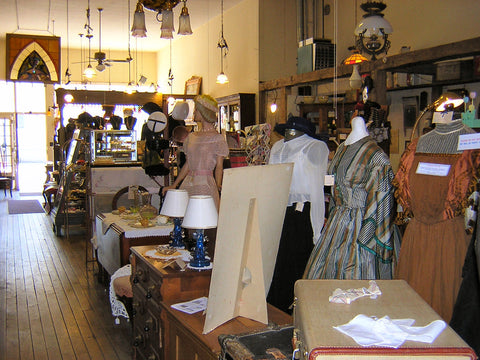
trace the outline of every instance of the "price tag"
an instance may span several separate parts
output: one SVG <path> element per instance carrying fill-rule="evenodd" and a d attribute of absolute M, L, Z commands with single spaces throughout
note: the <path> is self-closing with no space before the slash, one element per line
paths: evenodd
<path fill-rule="evenodd" d="M 297 202 L 296 204 L 295 211 L 302 212 L 303 212 L 304 204 L 303 202 Z"/>
<path fill-rule="evenodd" d="M 441 164 L 429 163 L 419 162 L 416 172 L 418 174 L 428 175 L 435 176 L 447 176 L 449 172 L 451 165 L 445 164 Z"/>
<path fill-rule="evenodd" d="M 453 117 L 453 112 L 451 111 L 447 112 L 434 112 L 433 116 L 432 123 L 449 123 L 452 121 Z"/>
<path fill-rule="evenodd" d="M 458 146 L 457 150 L 465 150 L 480 149 L 480 133 L 474 133 L 472 134 L 468 134 L 460 135 L 459 137 Z"/>
<path fill-rule="evenodd" d="M 324 185 L 327 186 L 333 186 L 334 184 L 334 175 L 325 175 L 324 181 Z"/>

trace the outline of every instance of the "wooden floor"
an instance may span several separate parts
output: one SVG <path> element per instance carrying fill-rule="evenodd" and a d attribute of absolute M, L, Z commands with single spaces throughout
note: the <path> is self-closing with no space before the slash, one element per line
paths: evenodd
<path fill-rule="evenodd" d="M 119 325 L 115 325 L 115 320 L 112 316 L 108 296 L 108 289 L 97 281 L 95 263 L 86 263 L 86 238 L 81 235 L 71 235 L 67 238 L 54 236 L 49 216 L 44 213 L 9 215 L 7 203 L 10 196 L 5 197 L 2 190 L 0 196 L 0 359 L 131 359 L 131 324 L 123 319 Z M 42 204 L 42 197 L 21 197 L 14 192 L 13 199 L 27 199 L 38 198 Z"/>

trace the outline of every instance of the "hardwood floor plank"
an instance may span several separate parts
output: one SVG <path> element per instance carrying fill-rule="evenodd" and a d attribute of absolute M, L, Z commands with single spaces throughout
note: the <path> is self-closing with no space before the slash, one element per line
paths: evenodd
<path fill-rule="evenodd" d="M 7 200 L 0 197 L 0 359 L 22 359 L 114 359 L 126 360 L 132 358 L 130 323 L 124 321 L 119 325 L 115 325 L 111 312 L 107 291 L 103 285 L 99 284 L 93 270 L 86 271 L 86 240 L 83 236 L 58 237 L 53 233 L 50 218 L 44 214 L 30 214 L 8 215 Z M 18 194 L 14 192 L 14 198 L 19 198 Z"/>

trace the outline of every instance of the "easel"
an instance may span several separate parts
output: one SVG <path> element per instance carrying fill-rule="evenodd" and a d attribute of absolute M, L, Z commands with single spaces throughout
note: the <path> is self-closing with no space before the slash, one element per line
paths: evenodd
<path fill-rule="evenodd" d="M 277 165 L 251 166 L 225 170 L 222 187 L 222 197 L 220 206 L 215 253 L 206 317 L 203 333 L 208 333 L 225 322 L 238 316 L 246 317 L 267 324 L 268 322 L 266 296 L 272 279 L 289 191 L 294 164 L 279 164 Z"/>

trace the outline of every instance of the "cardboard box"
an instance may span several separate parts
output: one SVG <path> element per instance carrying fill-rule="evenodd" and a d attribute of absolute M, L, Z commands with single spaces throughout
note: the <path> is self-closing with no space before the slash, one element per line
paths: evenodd
<path fill-rule="evenodd" d="M 351 338 L 333 328 L 347 323 L 357 315 L 362 314 L 379 318 L 388 316 L 392 319 L 415 319 L 414 326 L 425 326 L 435 320 L 441 319 L 437 313 L 403 280 L 375 280 L 382 293 L 376 300 L 365 297 L 356 300 L 349 305 L 343 304 L 330 303 L 329 298 L 335 289 L 355 289 L 369 286 L 368 280 L 298 280 L 295 285 L 294 326 L 301 359 L 317 360 L 326 359 L 416 359 L 476 359 L 476 353 L 448 325 L 432 344 L 420 342 L 406 341 L 399 348 L 377 347 L 363 347 L 359 345 Z"/>

